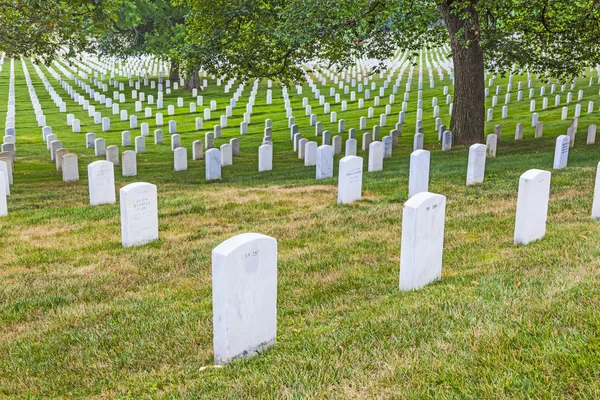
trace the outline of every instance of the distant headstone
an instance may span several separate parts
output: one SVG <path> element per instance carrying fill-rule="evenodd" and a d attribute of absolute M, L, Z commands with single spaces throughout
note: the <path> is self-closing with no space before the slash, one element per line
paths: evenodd
<path fill-rule="evenodd" d="M 383 168 L 383 159 L 384 151 L 383 142 L 375 141 L 370 144 L 369 149 L 368 172 L 372 172 L 381 171 Z"/>

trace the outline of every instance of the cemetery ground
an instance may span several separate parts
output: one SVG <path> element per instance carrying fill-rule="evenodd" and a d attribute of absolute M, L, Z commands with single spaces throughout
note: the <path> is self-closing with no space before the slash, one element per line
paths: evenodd
<path fill-rule="evenodd" d="M 122 177 L 118 166 L 114 169 L 117 189 L 136 181 L 157 184 L 160 240 L 141 247 L 122 248 L 118 204 L 89 207 L 87 164 L 98 159 L 85 145 L 85 132 L 95 132 L 120 148 L 121 131 L 129 130 L 127 122 L 112 121 L 111 132 L 101 132 L 80 108 L 68 108 L 83 119 L 82 133 L 72 133 L 27 60 L 33 82 L 50 124 L 68 149 L 79 156 L 80 181 L 65 183 L 49 158 L 29 100 L 20 63 L 15 61 L 17 109 L 17 158 L 7 217 L 0 218 L 0 397 L 38 398 L 84 396 L 96 398 L 440 398 L 600 398 L 600 224 L 590 218 L 596 166 L 600 160 L 600 144 L 586 146 L 587 125 L 598 122 L 597 113 L 583 113 L 567 169 L 552 170 L 556 136 L 565 133 L 571 121 L 560 121 L 560 106 L 538 112 L 545 124 L 543 137 L 535 140 L 527 96 L 522 102 L 511 101 L 509 118 L 488 123 L 486 134 L 498 123 L 504 126 L 497 157 L 487 160 L 484 184 L 465 187 L 468 148 L 461 145 L 442 153 L 432 118 L 424 119 L 425 148 L 431 151 L 430 191 L 447 197 L 442 279 L 419 290 L 401 293 L 398 288 L 402 208 L 407 196 L 409 156 L 412 151 L 415 115 L 413 106 L 393 157 L 384 159 L 384 171 L 363 174 L 363 199 L 350 205 L 337 205 L 337 155 L 334 178 L 316 182 L 314 167 L 306 167 L 292 150 L 283 104 L 265 105 L 263 82 L 247 137 L 239 135 L 240 112 L 236 113 L 214 147 L 240 137 L 241 153 L 216 182 L 204 180 L 204 161 L 189 161 L 188 171 L 173 172 L 173 156 L 165 129 L 165 145 L 156 146 L 148 139 L 145 153 L 137 155 L 138 177 Z M 217 367 L 213 363 L 211 279 L 211 251 L 224 240 L 244 232 L 258 232 L 278 239 L 277 343 L 259 356 Z M 512 244 L 519 176 L 532 167 L 553 171 L 546 238 L 523 247 Z M 273 171 L 257 173 L 257 152 L 266 118 L 273 118 Z M 176 116 L 185 148 L 211 130 L 218 117 L 206 122 L 198 132 L 186 106 Z M 290 93 L 304 137 L 319 141 L 302 112 L 301 98 L 311 93 L 305 85 L 305 95 Z M 212 83 L 202 95 L 218 101 L 220 110 L 230 97 Z M 364 111 L 350 105 L 343 117 L 355 129 Z M 600 105 L 599 87 L 578 79 L 588 98 Z M 8 67 L 0 73 L 0 99 L 7 99 Z M 424 89 L 424 114 L 431 114 L 431 89 Z M 514 141 L 515 124 L 525 123 L 524 140 Z M 190 95 L 180 91 L 164 97 L 169 100 Z M 4 122 L 6 102 L 0 102 L 0 122 Z M 335 136 L 338 124 L 323 123 Z M 440 114 L 449 122 L 447 104 Z"/>

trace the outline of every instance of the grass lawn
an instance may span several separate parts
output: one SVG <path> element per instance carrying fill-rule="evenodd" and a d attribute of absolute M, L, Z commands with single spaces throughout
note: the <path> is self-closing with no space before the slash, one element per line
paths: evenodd
<path fill-rule="evenodd" d="M 416 70 L 404 134 L 382 172 L 366 173 L 366 157 L 362 201 L 346 206 L 337 205 L 337 155 L 333 180 L 315 181 L 315 167 L 305 167 L 292 150 L 280 89 L 274 88 L 274 106 L 265 105 L 266 81 L 260 85 L 249 135 L 240 137 L 239 127 L 252 84 L 247 84 L 222 139 L 215 139 L 216 147 L 239 136 L 242 151 L 218 182 L 204 181 L 204 161 L 189 161 L 189 171 L 173 173 L 173 156 L 169 145 L 166 106 L 185 96 L 185 108 L 177 108 L 178 129 L 191 159 L 191 143 L 213 129 L 238 84 L 227 94 L 211 80 L 204 94 L 204 105 L 216 98 L 219 108 L 201 132 L 195 131 L 194 118 L 203 116 L 201 105 L 195 115 L 189 114 L 190 93 L 180 92 L 165 96 L 165 145 L 157 146 L 147 137 L 146 153 L 138 155 L 138 177 L 122 177 L 120 167 L 115 168 L 117 190 L 130 182 L 144 181 L 158 185 L 160 240 L 146 246 L 122 249 L 118 205 L 89 207 L 87 165 L 97 159 L 85 145 L 85 132 L 95 132 L 120 148 L 120 134 L 130 126 L 98 103 L 96 109 L 112 119 L 112 131 L 104 132 L 68 96 L 44 66 L 39 67 L 75 115 L 82 120 L 82 134 L 73 134 L 28 59 L 26 65 L 48 121 L 66 148 L 79 155 L 80 181 L 65 184 L 50 158 L 35 118 L 20 61 L 15 61 L 17 156 L 8 217 L 0 218 L 0 397 L 31 398 L 338 398 L 600 398 L 600 223 L 590 219 L 596 167 L 600 159 L 600 144 L 586 146 L 587 126 L 598 121 L 599 111 L 587 115 L 587 101 L 600 105 L 599 85 L 588 86 L 588 78 L 578 79 L 573 98 L 581 88 L 585 93 L 577 138 L 566 169 L 553 172 L 546 238 L 526 246 L 512 245 L 519 175 L 532 168 L 551 170 L 556 136 L 565 134 L 570 122 L 560 120 L 562 105 L 539 113 L 545 127 L 542 139 L 534 139 L 527 88 L 522 102 L 516 102 L 516 83 L 528 78 L 515 76 L 508 120 L 500 120 L 507 78 L 494 81 L 504 87 L 486 134 L 501 122 L 504 130 L 496 159 L 488 159 L 484 184 L 465 187 L 468 148 L 456 146 L 449 152 L 441 152 L 432 116 L 431 97 L 438 96 L 444 123 L 450 123 L 442 87 L 450 84 L 448 76 L 423 92 L 425 147 L 431 151 L 430 191 L 448 197 L 442 280 L 415 292 L 398 291 L 402 206 L 407 199 L 408 169 L 416 116 Z M 217 368 L 212 363 L 211 250 L 224 240 L 244 232 L 260 232 L 278 239 L 278 342 L 262 355 Z M 338 132 L 305 84 L 303 96 L 289 89 L 294 114 L 304 136 L 317 141 L 300 104 L 305 96 L 333 136 Z M 273 118 L 274 171 L 257 173 L 258 151 L 266 118 Z M 10 60 L 5 60 L 0 77 L 0 125 L 6 117 Z M 351 101 L 345 113 L 332 100 L 332 107 L 351 129 L 366 112 Z M 383 133 L 387 133 L 398 120 L 408 69 Z M 513 141 L 516 123 L 525 123 L 524 140 Z M 121 107 L 133 112 L 135 108 L 126 82 L 128 102 Z M 382 114 L 392 85 L 374 115 Z M 536 99 L 541 110 L 540 82 L 535 81 Z M 137 112 L 140 123 L 154 121 Z M 142 87 L 142 91 L 156 96 L 156 90 Z M 554 99 L 547 84 L 547 95 L 553 107 Z M 369 118 L 369 129 L 378 122 Z M 359 150 L 363 131 L 358 130 Z"/>

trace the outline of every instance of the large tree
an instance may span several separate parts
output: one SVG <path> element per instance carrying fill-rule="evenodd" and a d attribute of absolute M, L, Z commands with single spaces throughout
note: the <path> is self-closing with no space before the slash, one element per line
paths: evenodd
<path fill-rule="evenodd" d="M 98 37 L 99 48 L 102 53 L 122 57 L 144 55 L 153 55 L 170 61 L 170 80 L 180 80 L 180 52 L 186 36 L 185 17 L 188 10 L 185 5 L 173 5 L 170 0 L 122 0 L 113 14 L 112 23 Z M 189 90 L 201 87 L 197 70 L 188 73 L 186 86 Z"/>
<path fill-rule="evenodd" d="M 0 50 L 6 53 L 10 57 L 30 57 L 39 58 L 49 62 L 59 54 L 75 54 L 85 51 L 93 50 L 95 44 L 91 39 L 107 22 L 107 16 L 111 11 L 114 5 L 114 0 L 9 0 L 0 2 Z"/>
<path fill-rule="evenodd" d="M 186 62 L 193 66 L 201 65 L 210 72 L 245 78 L 266 77 L 280 78 L 284 81 L 298 81 L 302 79 L 301 64 L 317 57 L 342 67 L 352 64 L 358 55 L 382 59 L 391 56 L 396 48 L 413 51 L 450 42 L 454 64 L 455 82 L 454 105 L 451 126 L 457 144 L 470 144 L 483 141 L 485 117 L 484 77 L 485 68 L 501 74 L 515 68 L 562 80 L 572 79 L 587 66 L 600 62 L 600 2 L 596 0 L 331 0 L 182 0 L 193 9 L 187 20 L 188 36 L 184 54 Z"/>

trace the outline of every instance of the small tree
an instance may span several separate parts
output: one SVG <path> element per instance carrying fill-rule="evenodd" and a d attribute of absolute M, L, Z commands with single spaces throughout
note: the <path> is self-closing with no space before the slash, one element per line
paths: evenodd
<path fill-rule="evenodd" d="M 561 1 L 555 0 L 290 0 L 183 0 L 192 8 L 187 20 L 188 38 L 184 53 L 184 63 L 202 66 L 210 72 L 235 76 L 245 79 L 257 77 L 279 78 L 285 81 L 298 81 L 302 79 L 301 63 L 317 58 L 345 67 L 353 63 L 355 57 L 388 58 L 398 48 L 416 53 L 420 49 L 451 42 L 455 82 L 454 103 L 451 127 L 457 144 L 471 144 L 483 141 L 485 118 L 484 74 L 486 68 L 500 74 L 517 68 L 563 80 L 572 79 L 591 63 L 596 64 L 600 59 L 598 45 L 600 37 L 600 3 L 596 0 Z"/>

